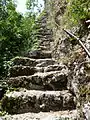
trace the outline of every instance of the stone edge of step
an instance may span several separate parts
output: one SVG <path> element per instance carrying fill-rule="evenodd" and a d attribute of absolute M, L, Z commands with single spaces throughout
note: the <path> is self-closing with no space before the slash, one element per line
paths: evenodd
<path fill-rule="evenodd" d="M 26 119 L 30 120 L 28 119 L 32 120 L 36 119 L 43 120 L 52 120 L 52 118 L 59 118 L 57 119 L 62 118 L 69 118 L 71 120 L 76 120 L 77 116 L 77 110 L 72 110 L 70 111 L 65 111 L 51 112 L 53 111 L 47 112 L 33 113 L 27 113 L 15 115 L 5 115 L 4 117 L 0 117 L 4 120 L 25 120 L 23 119 L 28 120 Z"/>

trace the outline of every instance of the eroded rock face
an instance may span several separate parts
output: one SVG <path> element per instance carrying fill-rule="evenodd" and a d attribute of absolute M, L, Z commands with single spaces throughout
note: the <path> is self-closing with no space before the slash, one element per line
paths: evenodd
<path fill-rule="evenodd" d="M 79 63 L 74 70 L 74 74 L 72 82 L 71 81 L 71 86 L 73 86 L 73 88 L 71 88 L 75 91 L 74 92 L 76 95 L 79 94 L 79 90 L 80 86 L 84 85 L 88 85 L 90 81 L 90 62 L 81 62 L 83 63 Z M 74 87 L 75 86 L 77 87 Z M 76 91 L 76 89 L 77 89 L 77 90 Z"/>
<path fill-rule="evenodd" d="M 58 91 L 34 91 L 36 90 L 29 91 L 25 90 L 27 91 L 15 92 L 16 91 L 6 94 L 6 95 L 2 100 L 2 108 L 7 111 L 11 114 L 23 113 L 32 112 L 36 113 L 41 111 L 46 112 L 52 111 L 67 110 L 67 109 L 71 110 L 75 108 L 74 99 L 74 98 L 67 90 L 65 91 L 60 91 L 62 92 Z"/>
<path fill-rule="evenodd" d="M 84 105 L 82 111 L 86 120 L 90 120 L 90 102 L 89 102 L 85 104 Z"/>
<path fill-rule="evenodd" d="M 86 43 L 85 44 L 88 50 L 90 49 L 90 33 L 89 33 L 86 39 Z"/>
<path fill-rule="evenodd" d="M 86 84 L 82 85 L 82 83 L 80 87 L 79 85 L 79 101 L 78 99 L 79 107 L 81 109 L 78 109 L 79 113 L 80 117 L 79 115 L 80 120 L 89 120 L 90 118 L 90 82 L 88 83 L 85 85 Z"/>
<path fill-rule="evenodd" d="M 89 120 L 89 114 L 87 113 L 90 113 L 88 104 L 90 101 L 90 63 L 89 61 L 85 61 L 85 62 L 78 63 L 75 68 L 73 73 L 73 77 L 70 78 L 72 78 L 71 85 L 70 84 L 69 88 L 76 97 L 77 101 L 77 106 L 79 115 L 79 119 L 82 120 Z"/>

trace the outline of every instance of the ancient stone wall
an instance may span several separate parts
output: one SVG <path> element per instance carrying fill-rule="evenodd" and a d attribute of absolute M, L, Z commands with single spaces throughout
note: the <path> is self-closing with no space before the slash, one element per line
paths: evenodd
<path fill-rule="evenodd" d="M 74 40 L 73 42 L 69 37 L 63 30 L 63 28 L 66 28 L 65 24 L 70 24 L 62 22 L 66 20 L 64 20 L 64 15 L 66 11 L 67 4 L 66 0 L 46 0 L 46 5 L 45 3 L 46 10 L 48 14 L 48 17 L 47 26 L 51 28 L 53 32 L 53 42 L 50 47 L 51 47 L 52 52 L 52 56 L 56 59 L 59 61 L 57 62 L 61 62 L 65 63 L 68 66 L 70 71 L 68 79 L 68 89 L 70 89 L 75 95 L 77 99 L 77 108 L 79 108 L 79 118 L 80 116 L 79 120 L 85 120 L 85 119 L 89 120 L 90 118 L 89 113 L 90 115 L 90 106 L 89 108 L 90 100 L 90 94 L 89 96 L 90 89 L 90 77 L 89 79 L 90 73 L 90 67 L 86 68 L 85 65 L 88 66 L 90 66 L 90 58 L 87 55 L 80 45 Z M 90 33 L 88 29 L 86 27 L 82 26 L 72 26 L 72 27 L 67 29 L 73 34 L 80 35 L 82 41 L 85 46 L 90 50 L 90 42 L 89 44 L 90 38 Z M 86 88 L 86 86 L 89 86 L 89 87 Z M 84 107 L 88 106 L 87 107 L 87 108 Z M 88 61 L 89 61 L 89 62 L 85 62 Z M 88 68 L 88 72 L 87 71 Z"/>
<path fill-rule="evenodd" d="M 50 45 L 50 48 L 52 52 L 52 57 L 53 57 L 59 61 L 57 62 L 62 62 L 66 64 L 71 60 L 69 59 L 67 59 L 71 56 L 73 47 L 70 41 L 68 40 L 69 38 L 63 30 L 64 26 L 63 28 L 63 16 L 66 10 L 67 3 L 66 0 L 56 0 L 58 1 L 54 0 L 46 0 L 45 5 L 46 10 L 48 14 L 47 23 L 48 28 L 52 29 L 53 35 L 53 41 Z"/>
<path fill-rule="evenodd" d="M 53 34 L 53 41 L 50 47 L 51 47 L 52 52 L 52 56 L 56 59 L 61 62 L 61 61 L 65 63 L 69 62 L 73 62 L 73 60 L 75 60 L 77 56 L 80 56 L 80 51 L 82 51 L 81 47 L 77 42 L 77 41 L 70 39 L 70 38 L 63 30 L 63 28 L 65 28 L 71 32 L 72 33 L 78 35 L 76 34 L 81 34 L 80 36 L 82 37 L 82 41 L 87 45 L 85 46 L 89 46 L 89 44 L 87 43 L 89 43 L 88 39 L 89 35 L 87 28 L 83 28 L 83 25 L 81 29 L 81 26 L 77 26 L 67 27 L 67 24 L 69 24 L 69 23 L 65 23 L 65 19 L 68 19 L 66 18 L 65 17 L 66 9 L 68 5 L 67 0 L 45 0 L 45 9 L 48 14 L 47 23 L 47 28 L 48 26 L 51 30 L 52 28 Z M 82 36 L 83 34 L 83 38 Z"/>

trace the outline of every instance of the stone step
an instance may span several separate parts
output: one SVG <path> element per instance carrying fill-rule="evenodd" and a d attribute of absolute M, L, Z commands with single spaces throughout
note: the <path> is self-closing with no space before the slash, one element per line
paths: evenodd
<path fill-rule="evenodd" d="M 52 34 L 52 29 L 44 28 L 45 29 L 41 28 L 37 31 L 42 32 L 47 32 Z"/>
<path fill-rule="evenodd" d="M 39 43 L 46 42 L 50 40 L 45 38 L 41 38 L 37 41 L 39 41 Z"/>
<path fill-rule="evenodd" d="M 7 80 L 8 85 L 15 88 L 16 86 L 16 88 L 20 87 L 25 88 L 31 90 L 29 89 L 42 90 L 60 90 L 67 89 L 67 78 L 68 72 L 66 69 L 65 71 L 61 71 L 60 73 L 60 71 L 56 71 L 41 73 L 37 73 L 33 75 L 29 76 L 25 76 L 13 77 L 9 78 L 9 80 Z"/>
<path fill-rule="evenodd" d="M 41 46 L 40 44 L 39 49 L 42 50 L 48 50 L 46 46 Z"/>
<path fill-rule="evenodd" d="M 71 110 L 73 111 L 60 111 L 56 112 L 50 111 L 52 112 L 47 112 L 33 113 L 27 113 L 15 115 L 6 115 L 3 117 L 1 118 L 4 120 L 77 120 L 77 111 L 75 110 Z"/>
<path fill-rule="evenodd" d="M 47 45 L 50 44 L 49 38 L 48 40 L 44 39 L 40 39 L 42 40 L 39 40 L 39 44 L 42 45 L 43 44 Z"/>
<path fill-rule="evenodd" d="M 67 66 L 61 63 L 58 64 L 50 65 L 49 65 L 46 67 L 44 67 L 44 72 L 56 71 L 60 71 L 63 72 L 64 71 L 65 73 L 65 70 L 68 74 L 68 70 Z"/>
<path fill-rule="evenodd" d="M 49 65 L 53 65 L 57 62 L 53 59 L 39 59 L 35 61 L 37 62 L 36 67 L 47 67 Z"/>
<path fill-rule="evenodd" d="M 40 46 L 44 46 L 47 47 L 47 50 L 49 50 L 50 50 L 50 47 L 50 46 L 52 42 L 49 40 L 47 41 L 41 41 L 39 42 Z M 49 48 L 49 49 L 48 49 L 48 46 Z"/>
<path fill-rule="evenodd" d="M 13 65 L 19 65 L 28 66 L 32 66 L 30 67 L 36 66 L 37 62 L 36 63 L 36 59 L 34 59 L 26 57 L 15 57 L 12 61 Z"/>
<path fill-rule="evenodd" d="M 50 47 L 50 43 L 46 43 L 44 42 L 39 44 L 41 45 L 39 46 L 44 46 L 48 48 L 45 50 L 50 50 L 51 48 Z"/>
<path fill-rule="evenodd" d="M 43 67 L 47 67 L 46 66 L 55 64 L 57 61 L 53 59 L 49 58 L 45 59 L 36 59 L 25 57 L 17 57 L 12 60 L 13 66 L 16 65 L 21 65 L 26 66 L 35 67 L 36 65 L 41 63 L 42 65 L 42 62 L 45 66 Z M 45 63 L 46 63 L 46 64 L 45 65 Z"/>
<path fill-rule="evenodd" d="M 61 72 L 66 71 L 68 72 L 68 69 L 65 65 L 61 64 L 47 65 L 49 66 L 44 67 L 44 63 L 46 65 L 48 63 L 49 64 L 48 60 L 46 64 L 46 62 L 40 61 L 42 62 L 36 65 L 37 66 L 42 66 L 40 67 L 32 67 L 28 66 L 16 65 L 11 67 L 9 71 L 9 76 L 12 77 L 25 76 L 25 75 L 28 76 L 35 74 L 37 72 L 44 72 L 57 71 L 63 71 Z"/>
<path fill-rule="evenodd" d="M 42 59 L 49 58 L 53 57 L 51 55 L 51 51 L 45 51 L 35 50 L 30 52 L 29 52 L 24 56 L 27 57 L 37 59 Z"/>
<path fill-rule="evenodd" d="M 15 77 L 22 76 L 26 76 L 24 75 L 29 76 L 35 74 L 37 72 L 44 72 L 44 69 L 41 67 L 36 67 L 24 66 L 20 65 L 16 65 L 12 67 L 11 67 L 9 71 L 9 77 Z"/>
<path fill-rule="evenodd" d="M 40 35 L 44 35 L 42 36 L 46 35 L 50 35 L 51 36 L 52 35 L 51 31 L 46 30 L 42 29 L 43 30 L 39 30 L 37 34 Z"/>
<path fill-rule="evenodd" d="M 50 38 L 51 40 L 52 36 L 51 34 L 49 35 L 44 35 L 40 34 L 36 36 L 40 38 L 42 39 L 42 38 L 46 39 Z"/>
<path fill-rule="evenodd" d="M 50 37 L 46 38 L 42 36 L 38 38 L 40 39 L 37 41 L 41 42 L 45 42 L 43 41 L 48 42 L 46 41 L 52 42 L 53 40 L 53 38 L 52 37 L 48 38 Z"/>
<path fill-rule="evenodd" d="M 68 90 L 60 91 L 45 91 L 29 90 L 26 90 L 22 91 L 14 91 L 6 94 L 3 98 L 1 102 L 2 109 L 9 113 L 10 114 L 17 114 L 31 112 L 37 113 L 40 112 L 48 112 L 52 111 L 67 110 L 71 110 L 75 109 L 76 105 L 75 107 L 75 103 L 74 99 L 75 100 L 71 93 L 70 94 Z"/>
<path fill-rule="evenodd" d="M 53 65 L 57 62 L 53 59 L 38 59 L 37 61 L 36 59 L 36 64 L 37 62 L 36 67 L 46 67 L 50 65 Z"/>

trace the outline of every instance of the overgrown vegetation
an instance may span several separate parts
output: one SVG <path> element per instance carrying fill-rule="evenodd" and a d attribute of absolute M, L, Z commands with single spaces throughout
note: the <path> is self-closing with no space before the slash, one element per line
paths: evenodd
<path fill-rule="evenodd" d="M 88 0 L 67 0 L 68 5 L 67 6 L 65 16 L 65 21 L 66 21 L 71 24 L 74 25 L 81 24 L 85 24 L 85 21 L 88 19 L 90 19 L 90 1 Z"/>
<path fill-rule="evenodd" d="M 37 7 L 37 0 L 27 0 L 27 7 L 29 11 L 30 12 L 27 12 L 25 16 L 24 16 L 16 11 L 16 4 L 12 1 L 14 0 L 0 0 L 0 78 L 5 77 L 5 76 L 7 73 L 7 61 L 8 61 L 12 58 L 16 56 L 19 56 L 23 54 L 25 50 L 26 51 L 30 51 L 32 49 L 37 49 L 38 45 L 37 32 L 36 17 L 37 19 L 36 13 L 33 11 L 35 6 Z"/>

